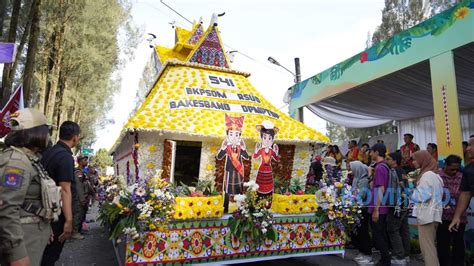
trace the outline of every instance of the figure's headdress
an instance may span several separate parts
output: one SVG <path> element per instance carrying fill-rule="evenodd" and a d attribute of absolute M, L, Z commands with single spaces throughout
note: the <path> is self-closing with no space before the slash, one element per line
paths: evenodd
<path fill-rule="evenodd" d="M 274 126 L 272 122 L 268 120 L 264 120 L 260 125 L 256 125 L 256 130 L 260 132 L 263 129 L 269 130 L 273 129 L 276 135 L 279 131 L 279 128 Z"/>
<path fill-rule="evenodd" d="M 226 130 L 239 131 L 241 132 L 242 130 L 244 120 L 244 116 L 237 117 L 233 117 L 226 114 L 225 113 Z"/>

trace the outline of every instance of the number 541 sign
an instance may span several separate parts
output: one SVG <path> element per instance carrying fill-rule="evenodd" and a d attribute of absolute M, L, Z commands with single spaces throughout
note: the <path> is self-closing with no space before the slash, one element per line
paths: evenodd
<path fill-rule="evenodd" d="M 232 90 L 230 89 L 236 90 L 234 89 L 239 89 L 236 85 L 234 80 L 230 77 L 221 76 L 209 74 L 207 72 L 206 77 L 207 75 L 207 80 L 210 86 L 214 88 L 225 89 Z"/>

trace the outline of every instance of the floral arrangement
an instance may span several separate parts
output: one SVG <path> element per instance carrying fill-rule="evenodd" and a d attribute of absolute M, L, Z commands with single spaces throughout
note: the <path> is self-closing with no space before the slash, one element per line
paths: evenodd
<path fill-rule="evenodd" d="M 170 184 L 165 180 L 161 178 L 161 169 L 152 177 L 143 178 L 145 180 L 127 187 L 121 176 L 106 189 L 104 200 L 101 205 L 99 217 L 103 225 L 109 228 L 109 239 L 118 239 L 122 236 L 128 236 L 135 240 L 139 238 L 142 232 L 158 230 L 164 230 L 167 226 L 174 213 L 175 198 L 170 189 Z"/>
<path fill-rule="evenodd" d="M 309 213 L 317 211 L 318 207 L 316 200 L 315 194 L 310 195 L 306 194 L 307 195 L 288 195 L 274 194 L 272 204 L 272 211 L 276 213 L 287 214 L 296 214 Z"/>
<path fill-rule="evenodd" d="M 276 241 L 278 237 L 277 232 L 274 227 L 274 221 L 273 216 L 265 206 L 265 202 L 258 199 L 256 191 L 258 190 L 258 185 L 254 181 L 250 181 L 243 184 L 248 189 L 244 195 L 235 195 L 234 198 L 237 204 L 237 210 L 234 211 L 229 219 L 230 232 L 239 239 L 243 239 L 244 235 L 248 237 L 252 240 L 254 245 L 260 244 L 267 239 L 274 241 Z"/>
<path fill-rule="evenodd" d="M 194 188 L 190 187 L 182 183 L 172 189 L 176 197 L 175 212 L 173 218 L 178 220 L 212 218 L 217 218 L 222 216 L 224 212 L 223 196 L 215 188 L 213 180 L 198 180 Z"/>
<path fill-rule="evenodd" d="M 175 212 L 173 218 L 180 220 L 191 219 L 214 218 L 218 218 L 222 216 L 224 212 L 223 201 L 222 195 L 220 195 L 207 197 L 203 196 L 189 197 L 176 197 Z"/>
<path fill-rule="evenodd" d="M 316 201 L 319 207 L 323 211 L 316 214 L 322 218 L 320 222 L 331 221 L 335 221 L 340 228 L 348 231 L 353 227 L 359 226 L 360 222 L 361 207 L 357 204 L 357 197 L 353 192 L 352 187 L 348 184 L 340 182 L 336 182 L 333 184 L 329 185 L 321 181 L 320 184 L 320 188 L 316 194 Z M 321 215 L 322 212 L 325 215 Z"/>

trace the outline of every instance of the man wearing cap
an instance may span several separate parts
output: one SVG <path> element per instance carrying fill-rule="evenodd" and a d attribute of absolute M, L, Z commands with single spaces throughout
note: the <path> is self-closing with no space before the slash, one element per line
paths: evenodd
<path fill-rule="evenodd" d="M 404 140 L 405 144 L 400 147 L 400 150 L 402 157 L 401 167 L 405 170 L 406 174 L 415 170 L 415 168 L 413 164 L 413 160 L 412 155 L 416 152 L 420 150 L 420 147 L 415 143 L 413 141 L 414 136 L 410 133 L 406 133 L 405 135 L 404 133 Z"/>
<path fill-rule="evenodd" d="M 88 207 L 88 200 L 87 196 L 88 194 L 86 182 L 86 176 L 85 169 L 88 164 L 88 157 L 83 155 L 77 156 L 77 161 L 78 167 L 74 169 L 74 174 L 76 182 L 76 192 L 77 196 L 75 201 L 73 203 L 73 226 L 74 232 L 72 236 L 73 239 L 81 240 L 85 238 L 81 233 L 82 231 L 82 225 L 85 220 L 86 215 Z"/>
<path fill-rule="evenodd" d="M 53 266 L 60 257 L 65 241 L 70 238 L 73 231 L 72 201 L 76 195 L 75 190 L 74 167 L 74 162 L 72 150 L 79 142 L 80 126 L 72 121 L 66 121 L 60 126 L 59 135 L 59 141 L 50 149 L 43 153 L 43 157 L 41 162 L 48 173 L 62 189 L 61 197 L 62 201 L 62 213 L 59 218 L 59 220 L 51 225 L 54 235 L 54 239 L 46 248 L 43 255 L 41 266 Z"/>

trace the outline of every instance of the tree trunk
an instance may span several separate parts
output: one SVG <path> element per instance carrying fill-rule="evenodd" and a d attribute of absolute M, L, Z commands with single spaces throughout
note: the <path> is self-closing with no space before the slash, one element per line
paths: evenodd
<path fill-rule="evenodd" d="M 31 23 L 29 32 L 28 51 L 25 64 L 23 84 L 24 98 L 25 107 L 30 106 L 31 92 L 31 88 L 33 79 L 33 75 L 35 67 L 35 62 L 38 44 L 38 41 L 40 29 L 39 25 L 40 13 L 40 8 L 39 8 L 41 0 L 34 0 L 31 9 Z"/>
<path fill-rule="evenodd" d="M 54 109 L 56 102 L 56 96 L 58 88 L 59 76 L 61 68 L 62 56 L 62 40 L 65 28 L 65 24 L 61 24 L 56 32 L 53 46 L 52 53 L 53 65 L 50 73 L 48 79 L 50 83 L 50 87 L 49 92 L 46 96 L 47 102 L 45 105 L 46 110 L 45 114 L 47 118 L 52 119 L 53 117 Z"/>
<path fill-rule="evenodd" d="M 0 1 L 0 40 L 4 39 L 3 38 L 3 29 L 7 6 L 7 0 L 4 0 Z"/>
<path fill-rule="evenodd" d="M 7 41 L 12 43 L 16 41 L 16 34 L 21 6 L 21 0 L 14 0 L 12 9 L 12 13 Z M 8 100 L 10 96 L 11 92 L 12 80 L 10 80 L 10 73 L 12 65 L 13 64 L 9 63 L 4 65 L 2 80 L 2 87 L 1 96 L 2 94 L 1 106 L 3 107 Z"/>
<path fill-rule="evenodd" d="M 31 25 L 33 19 L 34 13 L 35 0 L 32 0 L 27 19 L 26 23 L 25 23 L 23 32 L 21 36 L 20 43 L 17 48 L 15 59 L 12 66 L 10 73 L 10 79 L 12 83 L 13 84 L 16 73 L 17 68 L 19 64 L 22 53 L 25 45 L 28 39 L 29 34 Z M 22 10 L 25 11 L 27 10 Z"/>

